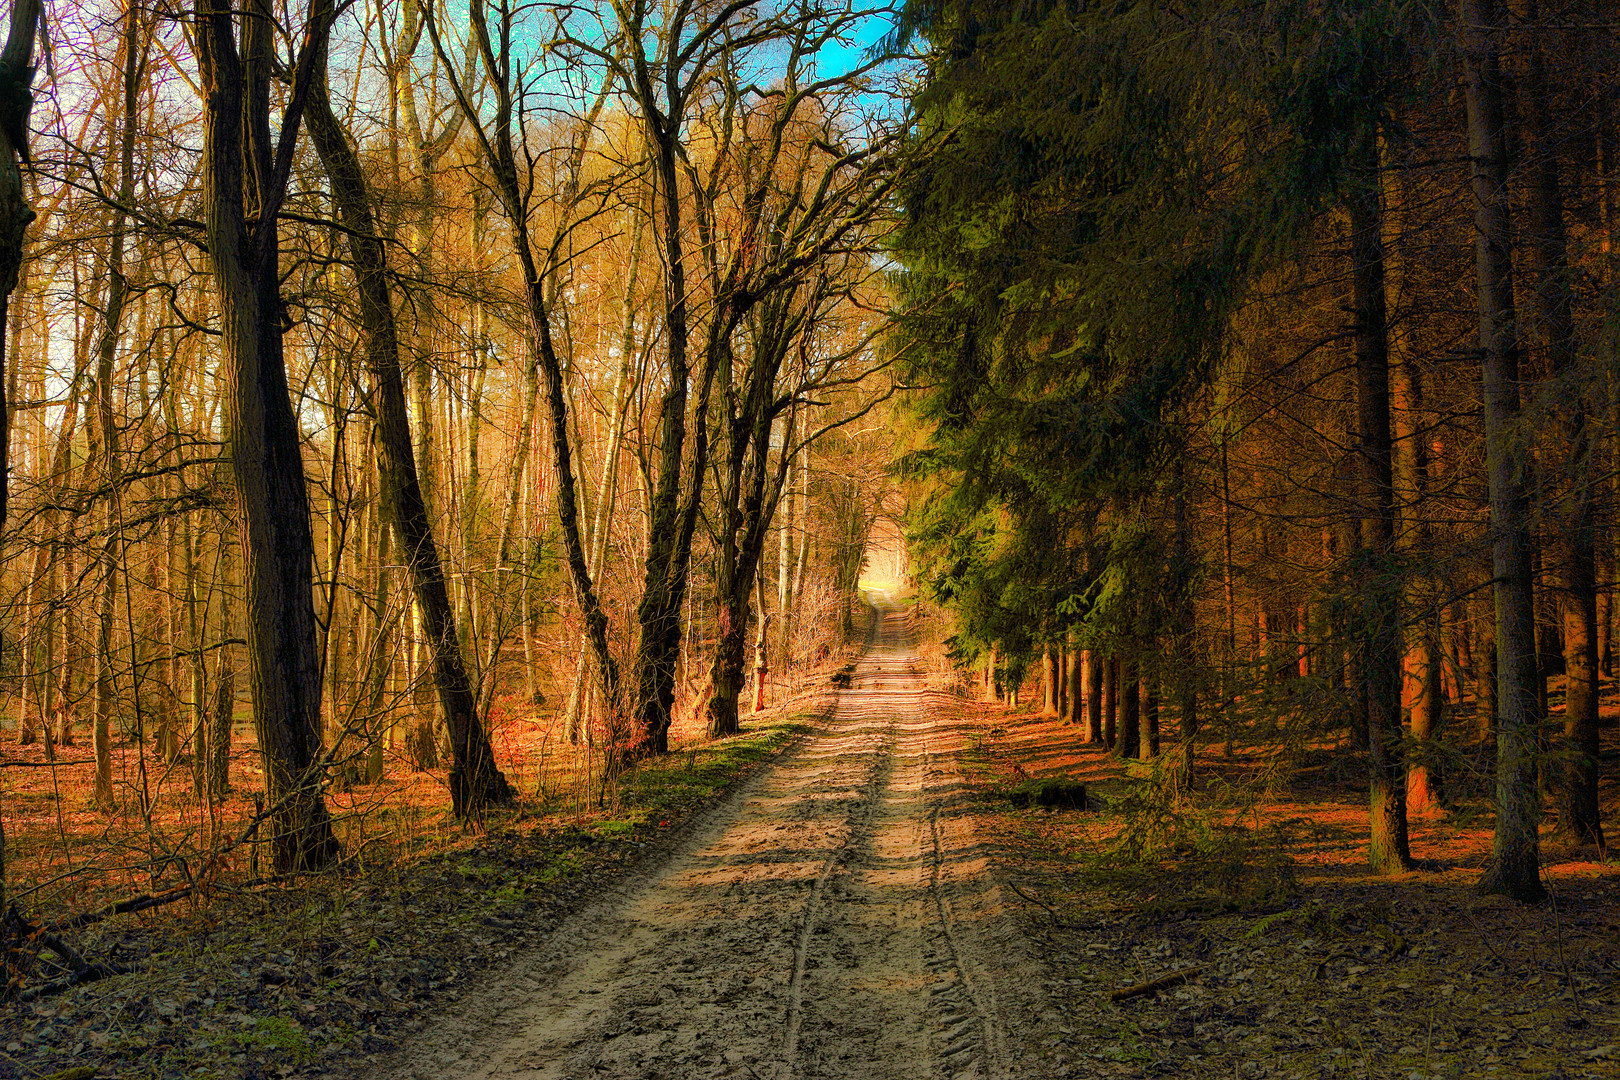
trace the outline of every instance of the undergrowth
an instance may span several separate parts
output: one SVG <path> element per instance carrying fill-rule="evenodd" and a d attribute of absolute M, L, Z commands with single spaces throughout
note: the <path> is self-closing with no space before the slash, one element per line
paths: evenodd
<path fill-rule="evenodd" d="M 1179 755 L 1164 755 L 1148 763 L 1127 762 L 1127 772 L 1103 810 L 1116 826 L 1111 836 L 1078 856 L 1080 872 L 1094 884 L 1141 894 L 1143 906 L 1150 911 L 1278 911 L 1291 904 L 1299 892 L 1291 850 L 1296 840 L 1294 823 L 1262 824 L 1256 808 L 1263 793 L 1259 786 L 1234 784 L 1215 778 L 1196 794 L 1187 791 L 1183 762 Z"/>

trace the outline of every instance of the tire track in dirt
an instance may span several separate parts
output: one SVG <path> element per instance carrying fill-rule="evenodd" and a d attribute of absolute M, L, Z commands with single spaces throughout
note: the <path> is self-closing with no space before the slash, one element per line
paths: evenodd
<path fill-rule="evenodd" d="M 1041 982 L 993 882 L 988 849 L 975 835 L 955 757 L 965 738 L 957 699 L 924 690 L 906 616 L 892 609 L 878 614 L 869 643 L 831 715 L 787 757 L 761 772 L 689 832 L 679 847 L 625 882 L 620 892 L 571 918 L 544 945 L 500 971 L 440 1023 L 415 1037 L 370 1075 L 494 1080 L 713 1078 L 717 1080 L 898 1080 L 1036 1075 L 1020 1060 Z"/>

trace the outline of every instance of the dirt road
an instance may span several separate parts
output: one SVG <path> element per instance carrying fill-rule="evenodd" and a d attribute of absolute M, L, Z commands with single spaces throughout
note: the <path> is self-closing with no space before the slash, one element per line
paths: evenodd
<path fill-rule="evenodd" d="M 873 637 L 832 715 L 784 759 L 764 770 L 709 816 L 666 858 L 626 881 L 617 896 L 588 910 L 463 1002 L 458 1015 L 424 1031 L 405 1046 L 388 1074 L 422 1078 L 760 1078 L 858 1078 L 1007 1077 L 1044 1075 L 1022 1055 L 1047 1042 L 1033 1029 L 1041 973 L 1027 956 L 973 833 L 955 755 L 964 740 L 952 699 L 924 691 L 904 617 L 893 610 L 880 613 Z"/>

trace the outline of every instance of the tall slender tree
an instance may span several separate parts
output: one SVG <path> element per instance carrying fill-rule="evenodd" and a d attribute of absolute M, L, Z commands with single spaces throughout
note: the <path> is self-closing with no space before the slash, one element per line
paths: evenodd
<path fill-rule="evenodd" d="M 280 21 L 265 0 L 241 0 L 241 4 L 199 0 L 194 7 L 195 46 L 203 111 L 203 204 L 208 257 L 218 299 L 227 442 L 241 526 L 250 687 L 265 765 L 275 866 L 284 871 L 319 868 L 331 862 L 339 852 L 320 785 L 325 765 L 320 718 L 322 688 L 313 597 L 314 548 L 299 428 L 290 397 L 283 343 L 285 313 L 280 280 L 280 218 L 317 60 L 331 21 L 308 10 L 300 28 L 287 99 L 272 133 L 271 87 L 278 66 L 273 44 Z"/>
<path fill-rule="evenodd" d="M 373 197 L 359 159 L 332 110 L 328 86 L 327 53 L 323 43 L 313 64 L 307 120 L 310 134 L 329 177 L 359 289 L 359 317 L 365 357 L 372 384 L 369 405 L 374 417 L 378 474 L 389 521 L 398 534 L 432 656 L 434 680 L 449 731 L 452 757 L 449 781 L 453 812 L 461 819 L 478 819 L 487 805 L 511 803 L 514 794 L 494 760 L 488 733 L 481 721 L 457 623 L 416 466 L 402 372 L 399 339 L 389 287 L 386 248 L 376 226 Z M 312 18 L 330 19 L 331 0 L 315 0 Z"/>
<path fill-rule="evenodd" d="M 1526 483 L 1530 462 L 1520 421 L 1519 352 L 1512 258 L 1512 212 L 1499 10 L 1493 0 L 1458 0 L 1457 31 L 1464 65 L 1466 114 L 1472 190 L 1475 202 L 1475 248 L 1478 339 L 1482 376 L 1496 626 L 1497 696 L 1496 731 L 1497 756 L 1496 817 L 1492 856 L 1480 886 L 1482 890 L 1534 901 L 1546 894 L 1540 879 L 1539 840 L 1540 795 L 1537 780 L 1537 734 L 1540 723 L 1532 569 L 1533 535 Z"/>

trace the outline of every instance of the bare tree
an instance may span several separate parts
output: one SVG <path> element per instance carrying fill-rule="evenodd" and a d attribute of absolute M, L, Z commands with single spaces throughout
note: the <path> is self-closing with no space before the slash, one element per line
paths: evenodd
<path fill-rule="evenodd" d="M 265 762 L 275 865 L 281 870 L 316 868 L 329 863 L 339 852 L 319 784 L 325 766 L 320 725 L 321 679 L 313 598 L 313 538 L 298 424 L 290 399 L 283 345 L 279 221 L 314 68 L 330 24 L 312 10 L 305 19 L 298 51 L 290 65 L 291 87 L 273 137 L 270 120 L 276 19 L 264 0 L 244 0 L 242 6 L 198 0 L 194 10 L 195 42 L 204 111 L 203 199 L 209 260 L 219 301 L 228 444 L 241 522 L 250 684 Z"/>
<path fill-rule="evenodd" d="M 10 412 L 5 396 L 7 384 L 3 351 L 9 325 L 9 303 L 20 277 L 26 229 L 36 216 L 25 199 L 21 166 L 30 160 L 27 140 L 28 118 L 32 103 L 33 58 L 36 28 L 43 15 L 43 0 L 14 0 L 6 44 L 0 52 L 0 526 L 4 525 L 8 512 Z M 0 823 L 0 905 L 5 901 L 5 834 Z"/>
<path fill-rule="evenodd" d="M 478 819 L 487 805 L 511 803 L 514 793 L 495 763 L 487 731 L 482 724 L 418 473 L 409 424 L 385 248 L 375 226 L 374 202 L 358 157 L 332 111 L 327 82 L 327 62 L 324 47 L 314 65 L 307 119 L 310 134 L 330 178 L 333 196 L 346 230 L 346 239 L 359 289 L 359 318 L 372 385 L 370 407 L 374 415 L 380 484 L 389 519 L 399 537 L 432 652 L 435 682 L 450 734 L 453 762 L 449 777 L 453 811 L 459 819 Z M 316 12 L 330 11 L 330 0 L 316 0 Z"/>

